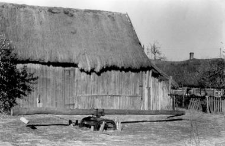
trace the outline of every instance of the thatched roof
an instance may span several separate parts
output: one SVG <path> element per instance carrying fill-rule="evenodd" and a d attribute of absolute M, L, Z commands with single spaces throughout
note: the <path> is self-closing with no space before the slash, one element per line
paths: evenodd
<path fill-rule="evenodd" d="M 164 80 L 170 80 L 171 77 L 172 77 L 171 82 L 172 87 L 174 88 L 178 88 L 179 87 L 178 83 L 174 80 L 173 76 L 172 76 L 170 76 L 163 71 L 159 68 L 153 63 L 152 65 L 154 69 L 152 70 L 155 70 L 158 74 L 162 75 L 159 77 L 162 78 Z"/>
<path fill-rule="evenodd" d="M 204 72 L 205 72 L 212 69 L 211 68 L 212 66 L 216 67 L 218 64 L 219 63 L 224 61 L 223 59 L 219 58 L 216 58 L 212 59 L 195 59 L 183 61 L 154 61 L 155 65 L 168 75 L 171 76 L 173 76 L 173 78 L 182 88 L 182 86 L 187 87 L 200 87 L 201 85 L 199 83 L 200 80 Z"/>
<path fill-rule="evenodd" d="M 149 67 L 151 66 L 150 61 L 145 54 L 143 50 L 130 20 L 127 14 L 90 10 L 82 10 L 51 7 L 42 7 L 10 4 L 0 3 L 0 32 L 5 34 L 13 43 L 16 47 L 16 50 L 21 60 L 25 60 L 48 63 L 49 62 L 72 63 L 78 65 L 78 67 L 87 71 L 93 70 L 98 71 L 106 67 L 112 67 L 137 69 Z"/>

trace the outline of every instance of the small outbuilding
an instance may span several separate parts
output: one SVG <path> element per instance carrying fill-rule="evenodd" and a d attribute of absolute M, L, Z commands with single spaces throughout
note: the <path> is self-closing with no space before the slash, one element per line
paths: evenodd
<path fill-rule="evenodd" d="M 115 109 L 163 110 L 172 108 L 172 101 L 168 94 L 169 94 L 171 86 L 171 82 L 168 77 L 152 64 L 144 52 L 130 19 L 127 14 L 103 11 L 71 9 L 64 8 L 31 6 L 0 3 L 0 32 L 5 34 L 14 44 L 19 57 L 18 67 L 26 65 L 30 72 L 34 72 L 38 79 L 33 92 L 22 100 L 18 100 L 19 106 L 28 108 L 39 107 L 49 107 L 79 109 L 90 109 L 94 108 Z"/>

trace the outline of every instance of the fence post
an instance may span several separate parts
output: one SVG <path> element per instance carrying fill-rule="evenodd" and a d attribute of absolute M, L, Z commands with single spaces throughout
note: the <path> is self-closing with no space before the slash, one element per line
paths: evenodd
<path fill-rule="evenodd" d="M 183 93 L 182 106 L 184 109 L 184 93 Z"/>
<path fill-rule="evenodd" d="M 173 95 L 172 98 L 173 102 L 172 100 L 173 104 L 172 107 L 174 111 L 175 109 L 175 95 Z"/>
<path fill-rule="evenodd" d="M 206 101 L 207 113 L 209 113 L 209 100 L 207 95 L 206 97 Z"/>

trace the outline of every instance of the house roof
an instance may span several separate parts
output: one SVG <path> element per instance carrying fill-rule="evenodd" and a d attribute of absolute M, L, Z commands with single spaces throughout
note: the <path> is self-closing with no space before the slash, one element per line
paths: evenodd
<path fill-rule="evenodd" d="M 154 70 L 159 74 L 161 75 L 160 79 L 161 78 L 164 80 L 170 80 L 171 78 L 171 84 L 173 88 L 178 88 L 179 86 L 177 82 L 173 79 L 173 76 L 170 76 L 168 75 L 163 71 L 159 68 L 153 63 L 152 65 L 154 69 L 152 70 Z"/>
<path fill-rule="evenodd" d="M 212 71 L 217 69 L 218 65 L 223 65 L 224 59 L 220 58 L 214 58 L 210 59 L 196 59 L 181 61 L 157 61 L 156 60 L 155 65 L 159 68 L 164 72 L 170 76 L 173 76 L 174 80 L 182 87 L 202 87 L 202 85 L 200 83 L 202 77 L 206 75 L 204 74 L 208 71 L 212 70 Z M 213 84 L 209 87 L 207 86 L 205 87 L 212 88 L 218 88 L 217 85 L 218 84 Z"/>
<path fill-rule="evenodd" d="M 14 44 L 20 60 L 32 61 L 46 63 L 52 62 L 71 63 L 78 65 L 79 68 L 88 71 L 93 70 L 97 72 L 104 68 L 113 66 L 119 68 L 127 68 L 136 69 L 152 67 L 150 60 L 146 56 L 133 27 L 128 15 L 126 14 L 103 11 L 91 10 L 85 10 L 51 7 L 43 7 L 0 3 L 0 32 L 5 34 Z"/>

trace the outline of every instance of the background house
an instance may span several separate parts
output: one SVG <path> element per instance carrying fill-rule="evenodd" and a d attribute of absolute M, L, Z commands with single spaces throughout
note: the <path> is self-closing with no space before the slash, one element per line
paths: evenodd
<path fill-rule="evenodd" d="M 71 108 L 87 109 L 96 108 L 119 109 L 141 109 L 146 110 L 150 109 L 154 110 L 167 109 L 171 109 L 172 104 L 171 99 L 168 95 L 171 87 L 171 82 L 168 77 L 152 64 L 145 54 L 133 27 L 128 15 L 126 14 L 92 10 L 83 10 L 59 8 L 41 7 L 0 3 L 0 32 L 5 34 L 13 43 L 16 47 L 20 62 L 18 63 L 18 67 L 26 65 L 29 71 L 34 72 L 39 78 L 33 93 L 23 100 L 18 100 L 19 107 L 48 107 Z"/>

